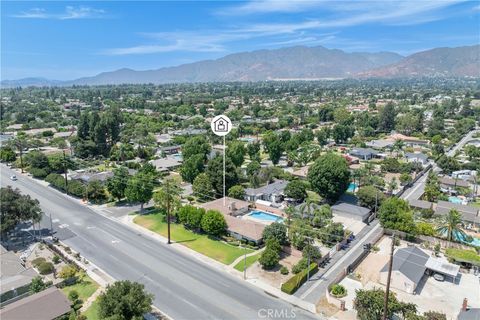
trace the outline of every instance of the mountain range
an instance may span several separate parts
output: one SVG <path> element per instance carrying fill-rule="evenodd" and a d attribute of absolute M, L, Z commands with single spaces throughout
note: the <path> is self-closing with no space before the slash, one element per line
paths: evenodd
<path fill-rule="evenodd" d="M 261 50 L 231 54 L 215 60 L 206 60 L 172 67 L 168 67 L 152 70 L 138 71 L 126 68 L 68 81 L 49 80 L 42 78 L 28 78 L 17 80 L 5 80 L 1 82 L 2 87 L 23 86 L 33 85 L 38 86 L 80 85 L 131 84 L 152 83 L 156 84 L 169 83 L 238 81 L 295 80 L 337 79 L 342 78 L 369 78 L 374 77 L 389 78 L 428 77 L 480 77 L 480 45 L 451 48 L 437 48 L 416 53 L 405 57 L 393 52 L 383 52 L 373 53 L 357 52 L 349 53 L 336 49 L 330 49 L 320 46 L 313 47 L 299 46 L 270 50 Z"/>

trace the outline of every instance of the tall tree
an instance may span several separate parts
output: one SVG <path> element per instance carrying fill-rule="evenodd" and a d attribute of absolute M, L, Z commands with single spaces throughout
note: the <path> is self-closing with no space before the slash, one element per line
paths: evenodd
<path fill-rule="evenodd" d="M 38 223 L 41 219 L 42 213 L 38 199 L 33 199 L 28 195 L 22 195 L 19 189 L 12 189 L 9 185 L 8 187 L 0 189 L 0 229 L 2 234 L 11 230 L 19 223 L 32 220 L 34 223 Z"/>
<path fill-rule="evenodd" d="M 209 177 L 206 173 L 201 173 L 194 179 L 192 187 L 195 196 L 204 201 L 209 201 L 213 199 L 215 195 L 212 183 Z"/>
<path fill-rule="evenodd" d="M 221 155 L 217 155 L 211 160 L 208 163 L 207 173 L 217 194 L 219 195 L 223 194 L 223 186 L 224 188 L 223 179 L 223 173 L 224 175 L 223 166 L 223 158 Z M 229 157 L 225 157 L 225 190 L 229 190 L 233 186 L 237 184 L 239 180 L 238 178 L 237 171 L 235 166 Z"/>
<path fill-rule="evenodd" d="M 98 316 L 102 319 L 128 320 L 133 319 L 143 319 L 144 314 L 151 311 L 151 306 L 153 302 L 153 295 L 146 292 L 143 284 L 132 282 L 128 280 L 119 281 L 107 286 L 106 290 L 98 298 Z"/>
<path fill-rule="evenodd" d="M 144 204 L 148 202 L 152 198 L 154 185 L 152 179 L 151 175 L 146 174 L 142 173 L 138 173 L 129 179 L 125 191 L 125 195 L 128 201 L 132 202 L 136 202 L 141 204 L 141 210 L 143 210 Z"/>
<path fill-rule="evenodd" d="M 340 156 L 332 153 L 328 153 L 318 158 L 310 168 L 307 176 L 313 190 L 332 203 L 336 201 L 347 189 L 350 181 L 350 172 L 346 160 Z"/>
<path fill-rule="evenodd" d="M 113 169 L 113 176 L 107 180 L 107 188 L 110 194 L 114 197 L 119 201 L 125 197 L 125 190 L 127 186 L 129 177 L 129 173 L 126 167 L 121 166 L 117 168 Z"/>
<path fill-rule="evenodd" d="M 246 152 L 243 142 L 239 141 L 233 141 L 228 145 L 227 150 L 227 155 L 232 161 L 236 167 L 240 167 L 243 164 Z"/>
<path fill-rule="evenodd" d="M 380 111 L 379 116 L 379 129 L 385 132 L 389 132 L 393 130 L 395 127 L 395 119 L 396 115 L 395 111 L 395 107 L 392 102 L 388 102 Z"/>

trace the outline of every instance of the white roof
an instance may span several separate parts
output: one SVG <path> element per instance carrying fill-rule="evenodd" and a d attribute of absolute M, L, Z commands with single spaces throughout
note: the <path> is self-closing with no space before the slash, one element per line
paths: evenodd
<path fill-rule="evenodd" d="M 430 256 L 425 265 L 426 268 L 442 274 L 451 276 L 455 278 L 457 276 L 460 267 L 458 265 L 452 264 L 444 260 L 432 257 L 431 258 Z"/>
<path fill-rule="evenodd" d="M 257 202 L 255 203 L 267 206 L 271 206 L 272 204 L 271 202 L 259 199 L 255 201 Z"/>

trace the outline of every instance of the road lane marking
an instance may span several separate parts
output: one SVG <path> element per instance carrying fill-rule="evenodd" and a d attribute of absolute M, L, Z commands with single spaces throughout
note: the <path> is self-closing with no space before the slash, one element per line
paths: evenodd
<path fill-rule="evenodd" d="M 58 226 L 60 227 L 58 228 L 62 228 L 61 229 L 69 227 L 69 224 L 62 224 Z"/>

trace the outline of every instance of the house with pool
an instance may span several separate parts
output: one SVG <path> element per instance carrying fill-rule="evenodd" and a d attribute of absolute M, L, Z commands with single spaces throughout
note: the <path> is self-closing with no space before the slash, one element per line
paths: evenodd
<path fill-rule="evenodd" d="M 228 197 L 224 197 L 199 205 L 206 210 L 216 210 L 223 214 L 227 225 L 227 230 L 230 235 L 240 240 L 245 240 L 256 243 L 257 245 L 262 243 L 262 236 L 264 228 L 268 225 L 274 222 L 283 222 L 283 214 L 280 210 L 257 204 L 252 204 L 249 202 Z"/>

